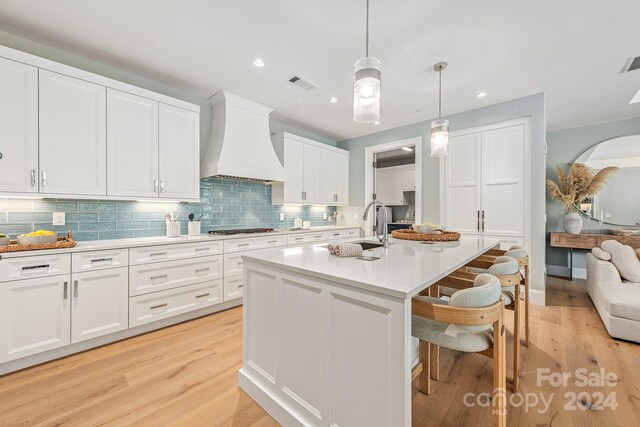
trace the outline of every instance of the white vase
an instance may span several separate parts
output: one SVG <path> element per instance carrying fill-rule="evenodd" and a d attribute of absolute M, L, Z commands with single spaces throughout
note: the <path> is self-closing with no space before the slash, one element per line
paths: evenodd
<path fill-rule="evenodd" d="M 580 234 L 583 224 L 582 218 L 579 213 L 569 213 L 564 215 L 563 222 L 563 227 L 566 233 L 573 234 Z"/>

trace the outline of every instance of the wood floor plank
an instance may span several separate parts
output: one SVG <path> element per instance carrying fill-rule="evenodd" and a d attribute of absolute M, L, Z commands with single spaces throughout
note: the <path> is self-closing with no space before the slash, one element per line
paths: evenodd
<path fill-rule="evenodd" d="M 0 377 L 0 426 L 148 426 L 169 425 L 175 426 L 272 427 L 278 424 L 239 388 L 237 372 L 242 362 L 242 309 L 236 308 L 193 320 Z M 521 348 L 522 377 L 520 395 L 541 394 L 547 397 L 555 395 L 547 412 L 539 413 L 539 408 L 509 407 L 508 425 L 555 426 L 640 425 L 640 345 L 611 339 L 584 289 L 584 282 L 550 278 L 547 288 L 547 307 L 531 306 L 531 346 Z M 493 374 L 492 360 L 483 356 L 441 349 L 439 381 L 432 381 L 433 394 L 427 396 L 413 389 L 413 426 L 468 426 L 491 425 L 491 407 L 467 406 L 464 399 L 470 392 L 472 396 L 491 391 Z M 614 387 L 577 387 L 570 381 L 567 387 L 554 387 L 547 383 L 537 384 L 539 368 L 560 374 L 583 367 L 594 373 L 602 368 L 619 376 Z M 616 410 L 587 408 L 566 412 L 564 393 L 606 391 L 616 393 L 618 406 Z M 513 342 L 509 333 L 507 354 L 511 354 Z M 507 315 L 507 328 L 512 331 L 512 316 Z"/>

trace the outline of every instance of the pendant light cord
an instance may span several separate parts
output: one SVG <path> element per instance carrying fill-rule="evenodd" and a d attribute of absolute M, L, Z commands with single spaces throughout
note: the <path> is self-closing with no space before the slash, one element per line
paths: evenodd
<path fill-rule="evenodd" d="M 442 98 L 441 83 L 442 69 L 440 69 L 439 72 L 439 121 L 441 118 L 441 114 Z"/>
<path fill-rule="evenodd" d="M 365 57 L 369 57 L 369 0 L 367 0 L 366 3 L 366 44 Z"/>

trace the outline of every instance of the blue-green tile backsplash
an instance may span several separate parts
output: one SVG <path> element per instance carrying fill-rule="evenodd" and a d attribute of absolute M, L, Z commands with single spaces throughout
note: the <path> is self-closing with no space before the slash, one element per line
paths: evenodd
<path fill-rule="evenodd" d="M 100 240 L 124 238 L 161 236 L 165 234 L 165 216 L 167 212 L 180 213 L 179 220 L 182 225 L 182 235 L 187 233 L 187 214 L 202 215 L 202 233 L 214 229 L 234 229 L 259 227 L 288 228 L 293 226 L 293 220 L 298 217 L 310 221 L 312 226 L 329 225 L 322 215 L 331 216 L 335 208 L 323 206 L 271 206 L 271 186 L 259 183 L 210 178 L 201 180 L 201 199 L 199 203 L 169 203 L 159 202 L 64 200 L 28 200 L 20 199 L 0 200 L 0 233 L 12 236 L 41 229 L 52 229 L 62 234 L 71 229 L 76 240 Z M 66 212 L 66 225 L 52 227 L 52 212 Z M 285 221 L 279 221 L 280 213 L 284 213 Z"/>

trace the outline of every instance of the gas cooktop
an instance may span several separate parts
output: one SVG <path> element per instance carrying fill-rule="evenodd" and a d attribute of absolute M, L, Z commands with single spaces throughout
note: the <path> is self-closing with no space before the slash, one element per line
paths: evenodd
<path fill-rule="evenodd" d="M 207 233 L 215 235 L 229 235 L 246 234 L 265 233 L 272 232 L 275 230 L 272 228 L 253 228 L 249 229 L 243 229 L 215 230 L 211 230 Z"/>

